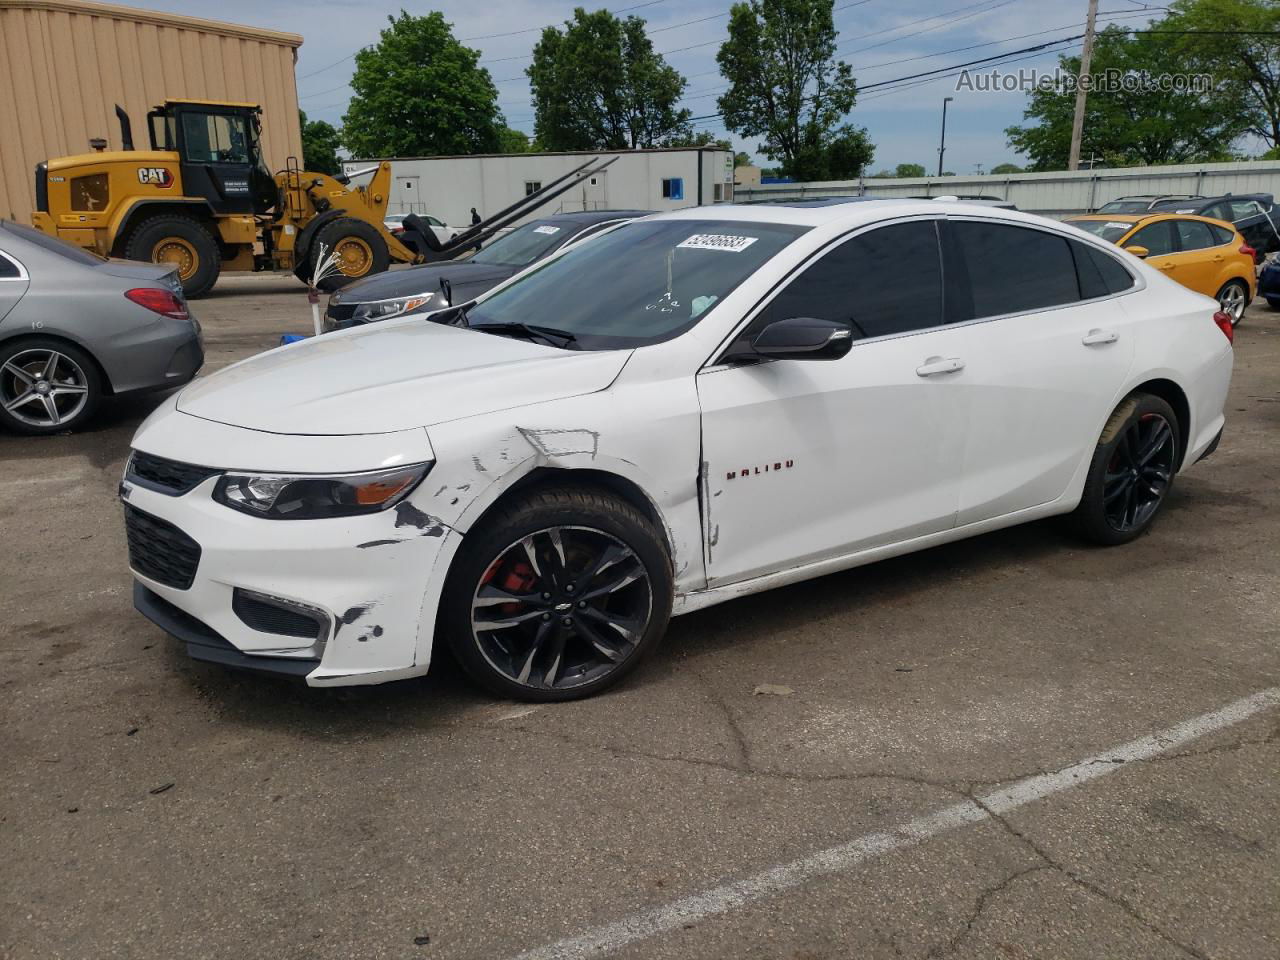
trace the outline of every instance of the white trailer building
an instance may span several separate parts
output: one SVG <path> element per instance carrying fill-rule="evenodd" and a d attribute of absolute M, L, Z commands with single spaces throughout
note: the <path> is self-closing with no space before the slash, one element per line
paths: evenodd
<path fill-rule="evenodd" d="M 452 226 L 468 226 L 472 206 L 486 218 L 567 173 L 593 157 L 618 159 L 611 166 L 557 197 L 514 225 L 550 213 L 602 209 L 637 209 L 659 211 L 733 201 L 733 153 L 716 148 L 663 148 L 600 152 L 537 153 L 407 158 L 391 158 L 393 177 L 387 213 L 413 213 L 432 216 Z M 359 171 L 387 158 L 345 160 L 346 172 Z"/>

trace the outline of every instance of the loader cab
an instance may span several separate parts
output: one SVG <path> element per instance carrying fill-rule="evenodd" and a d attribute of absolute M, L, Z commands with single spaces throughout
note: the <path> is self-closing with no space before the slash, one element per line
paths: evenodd
<path fill-rule="evenodd" d="M 208 201 L 215 214 L 266 214 L 278 204 L 278 189 L 263 159 L 260 141 L 260 109 L 257 105 L 183 100 L 171 100 L 147 114 L 152 149 L 178 152 L 184 194 L 189 197 L 202 197 Z"/>

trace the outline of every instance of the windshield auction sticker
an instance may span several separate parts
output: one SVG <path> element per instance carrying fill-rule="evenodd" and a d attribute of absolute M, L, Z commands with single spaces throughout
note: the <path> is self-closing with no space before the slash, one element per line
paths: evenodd
<path fill-rule="evenodd" d="M 736 253 L 741 252 L 754 243 L 758 238 L 754 237 L 708 234 L 706 235 L 693 235 L 677 245 L 678 248 L 684 248 L 727 251 Z"/>
<path fill-rule="evenodd" d="M 541 225 L 534 228 L 533 232 L 540 234 L 546 234 L 551 235 L 559 232 L 561 228 L 556 226 L 548 225 Z"/>

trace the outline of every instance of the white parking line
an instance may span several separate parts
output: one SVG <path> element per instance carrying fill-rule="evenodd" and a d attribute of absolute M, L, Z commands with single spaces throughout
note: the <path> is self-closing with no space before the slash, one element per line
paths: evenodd
<path fill-rule="evenodd" d="M 872 833 L 739 880 L 697 893 L 560 941 L 523 952 L 513 960 L 573 960 L 600 955 L 702 919 L 786 892 L 819 877 L 846 871 L 860 863 L 891 851 L 913 846 L 946 831 L 987 820 L 993 813 L 1002 814 L 1116 771 L 1129 762 L 1151 758 L 1173 750 L 1207 734 L 1227 728 L 1280 703 L 1280 688 L 1275 686 L 1162 731 L 1129 742 L 1087 758 L 1058 771 L 1029 777 L 980 797 L 981 805 L 964 801 L 910 821 L 891 831 Z"/>

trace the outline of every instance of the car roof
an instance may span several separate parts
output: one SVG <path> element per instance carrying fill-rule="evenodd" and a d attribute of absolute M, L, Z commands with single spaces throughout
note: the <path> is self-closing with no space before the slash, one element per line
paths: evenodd
<path fill-rule="evenodd" d="M 1141 224 L 1166 220 L 1177 220 L 1198 221 L 1220 226 L 1224 225 L 1231 227 L 1226 221 L 1194 214 L 1182 214 L 1165 211 L 1157 210 L 1144 214 L 1096 214 L 1082 215 L 1066 218 L 1064 222 L 1089 221 L 1113 221 L 1118 223 Z"/>
<path fill-rule="evenodd" d="M 846 197 L 842 198 L 815 198 L 816 202 L 803 201 L 760 204 L 716 204 L 711 206 L 691 207 L 659 214 L 657 218 L 715 221 L 774 223 L 815 227 L 831 223 L 838 223 L 852 226 L 884 220 L 886 216 L 937 215 L 960 215 L 1005 219 L 1012 222 L 1044 225 L 1045 218 L 982 203 L 953 200 L 897 198 Z"/>
<path fill-rule="evenodd" d="M 647 210 L 621 209 L 562 212 L 536 218 L 539 222 L 593 224 L 601 222 L 624 219 L 634 219 L 652 215 L 655 211 Z"/>

